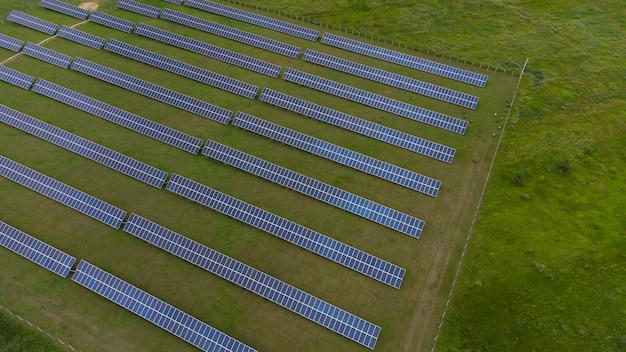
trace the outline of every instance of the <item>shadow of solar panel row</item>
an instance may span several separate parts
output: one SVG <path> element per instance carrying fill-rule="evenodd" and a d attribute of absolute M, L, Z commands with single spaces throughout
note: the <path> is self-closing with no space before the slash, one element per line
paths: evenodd
<path fill-rule="evenodd" d="M 0 47 L 15 52 L 20 52 L 24 44 L 24 41 L 12 37 L 2 33 L 0 33 Z"/>
<path fill-rule="evenodd" d="M 368 66 L 309 49 L 307 49 L 304 55 L 303 60 L 361 77 L 426 96 L 471 109 L 475 109 L 478 101 L 478 97 L 439 86 L 404 76 L 387 71 Z"/>
<path fill-rule="evenodd" d="M 467 127 L 467 121 L 462 120 L 393 99 L 317 76 L 290 68 L 287 68 L 282 76 L 285 80 L 337 96 L 391 113 L 460 134 L 464 134 Z"/>
<path fill-rule="evenodd" d="M 437 196 L 441 183 L 440 181 L 433 179 L 351 150 L 302 133 L 298 132 L 242 112 L 237 112 L 232 124 L 239 127 L 294 147 L 336 162 L 354 169 L 403 186 L 416 191 L 435 197 Z"/>
<path fill-rule="evenodd" d="M 396 130 L 341 112 L 319 105 L 276 91 L 264 87 L 259 100 L 300 114 L 366 136 L 439 160 L 451 163 L 455 154 L 455 149 L 430 141 Z"/>
<path fill-rule="evenodd" d="M 163 0 L 169 3 L 170 3 L 178 5 L 182 5 L 183 4 L 183 0 Z"/>
<path fill-rule="evenodd" d="M 179 108 L 207 118 L 227 125 L 233 113 L 225 109 L 157 85 L 92 62 L 78 57 L 72 63 L 71 68 L 77 71 L 112 84 Z"/>
<path fill-rule="evenodd" d="M 76 135 L 0 104 L 0 121 L 28 133 L 80 155 L 145 183 L 158 188 L 162 188 L 168 176 L 167 173 L 158 169 L 95 143 Z"/>
<path fill-rule="evenodd" d="M 168 9 L 164 9 L 160 17 L 166 20 L 200 30 L 212 34 L 220 36 L 285 56 L 293 58 L 297 58 L 301 52 L 301 48 L 275 40 L 230 27 L 183 13 Z"/>
<path fill-rule="evenodd" d="M 101 50 L 105 43 L 105 39 L 82 31 L 69 27 L 62 25 L 57 35 L 68 40 L 79 43 L 98 50 Z"/>
<path fill-rule="evenodd" d="M 117 6 L 120 8 L 152 18 L 158 18 L 161 11 L 161 9 L 156 7 L 144 4 L 136 1 L 130 0 L 119 0 Z"/>
<path fill-rule="evenodd" d="M 204 351 L 223 351 L 250 352 L 255 350 L 194 317 L 101 269 L 81 259 L 72 277 L 73 281 L 139 316 L 196 347 Z"/>
<path fill-rule="evenodd" d="M 273 277 L 168 229 L 132 213 L 124 226 L 125 231 L 170 253 L 256 294 L 264 298 L 365 346 L 373 349 L 380 332 L 380 328 L 354 315 Z"/>
<path fill-rule="evenodd" d="M 203 149 L 202 154 L 209 157 L 298 192 L 382 225 L 412 237 L 419 238 L 424 225 L 424 221 L 405 214 L 367 199 L 272 163 L 221 144 L 209 140 Z"/>
<path fill-rule="evenodd" d="M 126 20 L 107 14 L 97 11 L 92 12 L 89 18 L 90 21 L 95 23 L 127 33 L 131 33 L 135 25 L 133 22 Z"/>
<path fill-rule="evenodd" d="M 419 70 L 451 79 L 477 86 L 484 87 L 488 78 L 487 76 L 463 69 L 414 56 L 355 40 L 329 33 L 324 33 L 321 42 L 325 44 L 361 54 Z"/>
<path fill-rule="evenodd" d="M 22 50 L 22 54 L 36 58 L 43 61 L 60 67 L 66 69 L 69 67 L 72 61 L 72 57 L 44 47 L 28 42 Z"/>
<path fill-rule="evenodd" d="M 32 89 L 33 91 L 114 123 L 193 154 L 198 154 L 204 141 L 200 139 L 152 121 L 113 106 L 42 79 L 39 79 Z"/>
<path fill-rule="evenodd" d="M 240 67 L 272 77 L 276 78 L 280 71 L 281 67 L 277 65 L 234 52 L 217 46 L 212 45 L 155 27 L 139 23 L 135 29 L 136 34 L 193 52 Z"/>
<path fill-rule="evenodd" d="M 12 10 L 7 18 L 10 21 L 27 27 L 50 35 L 54 35 L 59 27 L 57 24 L 47 21 L 38 18 L 21 12 L 20 11 Z"/>
<path fill-rule="evenodd" d="M 1 80 L 19 87 L 28 90 L 33 84 L 35 77 L 26 74 L 8 67 L 0 65 L 0 80 Z"/>
<path fill-rule="evenodd" d="M 259 87 L 225 76 L 162 55 L 112 39 L 108 39 L 105 49 L 115 53 L 156 67 L 221 89 L 236 94 L 252 99 L 258 94 Z"/>
<path fill-rule="evenodd" d="M 287 241 L 376 280 L 396 288 L 400 287 L 405 273 L 404 269 L 338 241 L 281 217 L 177 174 L 173 174 L 167 184 L 166 189 L 233 218 Z"/>
<path fill-rule="evenodd" d="M 103 201 L 58 181 L 52 178 L 22 165 L 12 160 L 0 155 L 0 175 L 34 191 L 50 198 L 56 201 L 106 224 L 114 228 L 119 229 L 123 220 L 126 216 L 126 212 Z"/>
<path fill-rule="evenodd" d="M 246 11 L 209 1 L 201 0 L 187 0 L 185 3 L 186 6 L 192 7 L 216 14 L 259 26 L 312 41 L 316 41 L 320 35 L 319 31 L 269 17 Z"/>
<path fill-rule="evenodd" d="M 0 222 L 0 245 L 64 278 L 66 278 L 76 260 L 75 258 L 25 233 L 1 221 Z"/>
<path fill-rule="evenodd" d="M 54 11 L 68 15 L 72 17 L 77 18 L 82 20 L 86 20 L 89 15 L 89 11 L 85 9 L 80 8 L 80 7 L 56 0 L 43 0 L 38 4 L 41 6 Z"/>

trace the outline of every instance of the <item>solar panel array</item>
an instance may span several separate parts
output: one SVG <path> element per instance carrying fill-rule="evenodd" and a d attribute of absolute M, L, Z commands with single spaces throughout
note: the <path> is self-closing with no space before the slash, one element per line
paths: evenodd
<path fill-rule="evenodd" d="M 189 239 L 179 234 L 132 213 L 124 227 L 125 231 L 137 237 L 233 283 L 265 298 L 304 317 L 365 346 L 373 349 L 380 332 L 380 328 L 354 315 L 290 285 L 236 260 Z"/>
<path fill-rule="evenodd" d="M 89 11 L 85 9 L 80 8 L 80 7 L 56 0 L 41 0 L 39 5 L 46 8 L 83 20 L 86 20 L 89 15 Z"/>
<path fill-rule="evenodd" d="M 204 351 L 220 351 L 251 352 L 255 350 L 192 316 L 107 272 L 81 259 L 72 277 L 73 281 L 145 319 L 157 326 L 169 332 L 198 348 Z"/>
<path fill-rule="evenodd" d="M 112 84 L 179 108 L 227 125 L 233 113 L 225 109 L 157 85 L 137 78 L 81 58 L 77 57 L 72 64 L 71 68 L 77 71 Z"/>
<path fill-rule="evenodd" d="M 292 58 L 297 58 L 301 52 L 301 48 L 275 40 L 264 37 L 217 23 L 203 19 L 183 13 L 168 9 L 164 9 L 160 18 L 167 20 L 206 32 L 250 45 L 259 48 Z"/>
<path fill-rule="evenodd" d="M 57 35 L 61 37 L 87 46 L 99 50 L 103 48 L 105 42 L 105 39 L 82 31 L 69 27 L 62 25 Z"/>
<path fill-rule="evenodd" d="M 21 12 L 20 11 L 12 10 L 7 18 L 10 21 L 27 27 L 50 35 L 54 35 L 59 27 L 58 25 Z"/>
<path fill-rule="evenodd" d="M 281 67 L 277 65 L 247 56 L 216 46 L 212 45 L 155 27 L 139 23 L 135 29 L 135 33 L 148 38 L 159 41 L 190 51 L 240 67 L 272 77 L 277 77 L 280 71 Z"/>
<path fill-rule="evenodd" d="M 8 67 L 0 65 L 0 80 L 1 80 L 19 87 L 28 90 L 32 85 L 35 79 L 36 78 L 26 74 Z"/>
<path fill-rule="evenodd" d="M 158 188 L 162 188 L 168 175 L 167 173 L 158 169 L 95 143 L 76 135 L 0 104 L 0 121 L 78 154 L 148 184 Z"/>
<path fill-rule="evenodd" d="M 24 54 L 38 59 L 43 61 L 66 69 L 71 65 L 72 57 L 44 47 L 28 42 L 24 47 L 22 51 Z"/>
<path fill-rule="evenodd" d="M 283 74 L 283 79 L 308 87 L 369 106 L 391 113 L 460 134 L 464 134 L 467 127 L 468 122 L 463 120 L 452 117 L 416 106 L 340 83 L 291 68 L 287 68 Z"/>
<path fill-rule="evenodd" d="M 5 177 L 30 189 L 69 207 L 117 229 L 120 227 L 123 220 L 125 218 L 126 212 L 103 201 L 58 181 L 52 178 L 22 165 L 12 160 L 0 155 L 0 175 Z"/>
<path fill-rule="evenodd" d="M 128 33 L 132 32 L 135 25 L 133 22 L 126 20 L 104 13 L 97 11 L 93 11 L 89 18 L 90 21 L 101 25 Z"/>
<path fill-rule="evenodd" d="M 118 108 L 100 101 L 39 78 L 32 90 L 38 93 L 114 123 L 163 142 L 193 154 L 198 154 L 203 143 L 203 140 L 189 135 Z"/>
<path fill-rule="evenodd" d="M 232 78 L 209 71 L 147 50 L 118 41 L 114 39 L 109 39 L 105 47 L 105 49 L 118 54 L 165 70 L 224 90 L 239 95 L 252 99 L 254 99 L 259 89 L 258 87 Z"/>
<path fill-rule="evenodd" d="M 75 258 L 35 238 L 1 221 L 0 222 L 0 245 L 37 264 L 51 271 L 64 278 L 66 278 L 76 260 Z"/>
<path fill-rule="evenodd" d="M 352 168 L 431 196 L 436 197 L 442 182 L 433 179 L 362 154 L 284 127 L 245 113 L 238 112 L 232 124 L 247 130 L 273 139 L 280 142 L 314 154 Z"/>
<path fill-rule="evenodd" d="M 136 1 L 130 0 L 119 0 L 117 5 L 120 8 L 146 16 L 153 18 L 158 18 L 161 11 L 159 8 L 141 3 Z"/>
<path fill-rule="evenodd" d="M 424 221 L 400 212 L 338 188 L 264 160 L 242 152 L 219 143 L 209 140 L 203 149 L 202 154 L 278 184 L 324 202 L 412 237 L 419 238 L 424 225 Z"/>
<path fill-rule="evenodd" d="M 451 163 L 455 154 L 455 149 L 396 130 L 338 111 L 297 98 L 268 88 L 264 88 L 259 99 L 264 102 L 334 125 L 402 148 L 446 162 Z"/>
<path fill-rule="evenodd" d="M 376 280 L 396 288 L 400 287 L 405 273 L 404 269 L 319 233 L 257 207 L 184 177 L 174 173 L 166 185 L 168 190 L 250 225 L 349 268 Z"/>
<path fill-rule="evenodd" d="M 209 1 L 203 0 L 186 0 L 185 5 L 209 12 L 252 24 L 312 41 L 316 41 L 320 34 L 319 31 L 269 17 L 246 11 Z"/>
<path fill-rule="evenodd" d="M 0 47 L 15 52 L 19 52 L 23 46 L 24 45 L 24 41 L 12 37 L 2 33 L 0 33 Z"/>
<path fill-rule="evenodd" d="M 443 64 L 381 47 L 329 33 L 324 33 L 321 42 L 325 44 L 361 54 L 401 65 L 434 74 L 480 87 L 484 87 L 488 78 L 487 76 L 466 70 Z"/>
<path fill-rule="evenodd" d="M 397 74 L 330 55 L 309 49 L 307 49 L 303 57 L 303 60 L 361 77 L 419 94 L 471 109 L 475 109 L 479 98 L 475 96 L 453 90 Z"/>

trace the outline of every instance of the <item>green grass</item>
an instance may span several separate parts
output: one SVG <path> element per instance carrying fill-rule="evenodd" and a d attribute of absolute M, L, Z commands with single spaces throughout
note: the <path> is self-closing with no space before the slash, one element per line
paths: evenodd
<path fill-rule="evenodd" d="M 0 351 L 5 352 L 51 352 L 64 351 L 61 347 L 50 340 L 43 337 L 37 330 L 18 323 L 16 318 L 3 311 L 0 311 L 0 340 L 2 343 L 0 346 Z"/>

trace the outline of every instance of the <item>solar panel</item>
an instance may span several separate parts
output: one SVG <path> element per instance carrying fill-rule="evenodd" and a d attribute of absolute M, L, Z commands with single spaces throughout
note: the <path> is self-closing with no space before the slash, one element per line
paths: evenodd
<path fill-rule="evenodd" d="M 50 35 L 54 35 L 58 29 L 58 25 L 51 22 L 42 20 L 36 17 L 20 12 L 21 11 L 12 10 L 7 18 L 10 21 L 27 27 Z"/>
<path fill-rule="evenodd" d="M 105 43 L 105 39 L 82 31 L 69 27 L 62 25 L 57 35 L 60 37 L 79 43 L 98 50 L 102 49 Z"/>
<path fill-rule="evenodd" d="M 136 34 L 171 45 L 237 66 L 275 78 L 277 77 L 280 71 L 281 67 L 277 65 L 247 56 L 216 46 L 209 44 L 151 26 L 139 23 L 135 29 Z"/>
<path fill-rule="evenodd" d="M 252 99 L 257 95 L 259 88 L 253 85 L 222 75 L 161 55 L 155 53 L 114 39 L 109 39 L 105 47 L 105 49 L 115 53 L 165 70 L 224 90 L 239 95 Z"/>
<path fill-rule="evenodd" d="M 24 54 L 38 59 L 51 64 L 67 69 L 70 65 L 72 60 L 71 56 L 60 53 L 51 49 L 45 48 L 35 44 L 28 42 L 22 50 Z"/>
<path fill-rule="evenodd" d="M 173 146 L 193 154 L 198 154 L 203 143 L 203 140 L 189 135 L 139 116 L 92 98 L 47 81 L 39 79 L 33 87 L 33 91 L 61 102 L 129 129 Z"/>
<path fill-rule="evenodd" d="M 120 172 L 157 188 L 162 188 L 168 175 L 167 173 L 158 169 L 95 143 L 76 135 L 0 104 L 0 121 L 54 144 Z"/>
<path fill-rule="evenodd" d="M 85 9 L 80 8 L 80 7 L 56 0 L 41 0 L 39 5 L 49 9 L 55 11 L 83 20 L 87 19 L 89 15 L 89 11 Z"/>
<path fill-rule="evenodd" d="M 255 350 L 194 317 L 142 290 L 81 259 L 72 277 L 73 281 L 126 309 L 198 348 L 204 351 L 224 351 L 251 352 Z"/>
<path fill-rule="evenodd" d="M 301 48 L 275 40 L 264 37 L 217 23 L 165 8 L 161 14 L 161 18 L 167 20 L 209 33 L 220 36 L 243 43 L 272 52 L 292 58 L 297 58 L 301 52 Z"/>
<path fill-rule="evenodd" d="M 400 287 L 405 273 L 404 269 L 350 246 L 252 205 L 177 174 L 173 174 L 167 184 L 166 189 L 261 230 L 351 269 L 364 275 L 396 288 Z"/>
<path fill-rule="evenodd" d="M 264 87 L 259 100 L 280 107 L 348 130 L 366 136 L 439 160 L 449 163 L 451 163 L 455 154 L 455 149 L 396 130 L 341 112 L 319 105 L 276 91 Z"/>
<path fill-rule="evenodd" d="M 2 33 L 0 33 L 0 47 L 15 52 L 19 52 L 23 46 L 24 45 L 24 41 L 17 39 Z"/>
<path fill-rule="evenodd" d="M 24 166 L 12 160 L 0 155 L 0 175 L 45 196 L 117 229 L 120 227 L 123 220 L 125 218 L 126 212 L 103 201 L 45 175 Z"/>
<path fill-rule="evenodd" d="M 419 94 L 471 109 L 475 109 L 479 98 L 471 95 L 446 88 L 390 72 L 361 64 L 334 56 L 308 49 L 307 49 L 304 55 L 303 60 L 361 77 Z"/>
<path fill-rule="evenodd" d="M 0 245 L 64 278 L 68 276 L 69 272 L 76 260 L 75 258 L 35 238 L 1 221 L 0 222 Z"/>
<path fill-rule="evenodd" d="M 0 65 L 0 80 L 1 80 L 19 87 L 28 90 L 32 85 L 35 79 L 34 77 L 8 67 Z"/>
<path fill-rule="evenodd" d="M 89 21 L 111 28 L 119 30 L 123 32 L 130 33 L 132 32 L 135 25 L 133 22 L 126 20 L 107 14 L 97 11 L 95 11 L 90 14 Z"/>
<path fill-rule="evenodd" d="M 380 332 L 380 328 L 350 313 L 245 264 L 209 248 L 155 223 L 132 213 L 124 227 L 125 231 L 189 262 L 281 306 L 367 347 L 373 349 Z"/>
<path fill-rule="evenodd" d="M 71 65 L 72 69 L 101 80 L 129 90 L 162 102 L 227 125 L 233 113 L 225 109 L 157 85 L 137 78 L 81 58 L 77 57 Z"/>
<path fill-rule="evenodd" d="M 328 33 L 324 33 L 321 42 L 325 44 L 361 54 L 401 65 L 462 82 L 481 87 L 484 87 L 488 78 L 487 76 L 429 60 L 406 54 L 374 45 Z"/>
<path fill-rule="evenodd" d="M 201 0 L 186 0 L 185 5 L 209 12 L 238 20 L 298 37 L 313 41 L 317 41 L 320 34 L 319 31 L 309 28 L 282 21 L 269 17 L 246 11 L 209 1 Z"/>
<path fill-rule="evenodd" d="M 430 178 L 354 151 L 281 126 L 248 114 L 238 112 L 232 124 L 239 127 L 322 157 L 352 168 L 375 176 L 425 194 L 436 197 L 440 188 L 441 182 L 437 180 Z"/>
<path fill-rule="evenodd" d="M 119 0 L 118 7 L 136 13 L 153 18 L 158 18 L 161 11 L 159 8 L 141 3 L 136 1 L 130 0 Z"/>
<path fill-rule="evenodd" d="M 462 120 L 400 101 L 376 94 L 314 75 L 301 71 L 296 70 L 288 67 L 283 74 L 283 79 L 311 88 L 368 106 L 372 107 L 400 116 L 414 120 L 460 134 L 464 134 L 467 127 L 467 121 Z"/>

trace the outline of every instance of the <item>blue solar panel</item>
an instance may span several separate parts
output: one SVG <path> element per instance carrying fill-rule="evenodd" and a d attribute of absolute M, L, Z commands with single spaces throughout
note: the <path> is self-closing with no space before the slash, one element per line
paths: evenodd
<path fill-rule="evenodd" d="M 20 12 L 21 11 L 12 10 L 7 18 L 10 21 L 44 33 L 51 35 L 55 34 L 59 26 L 51 22 L 42 20 L 36 17 Z"/>
<path fill-rule="evenodd" d="M 446 88 L 390 72 L 361 64 L 334 56 L 308 49 L 307 49 L 304 55 L 303 60 L 361 77 L 419 94 L 471 109 L 475 109 L 479 98 L 471 95 Z"/>
<path fill-rule="evenodd" d="M 186 0 L 185 5 L 223 16 L 235 19 L 273 30 L 309 40 L 316 41 L 320 35 L 319 31 L 309 28 L 282 21 L 269 17 L 246 11 L 209 1 L 201 0 Z"/>
<path fill-rule="evenodd" d="M 31 87 L 35 79 L 34 77 L 8 67 L 0 65 L 0 80 L 4 81 L 27 90 Z"/>
<path fill-rule="evenodd" d="M 198 348 L 204 351 L 218 351 L 251 352 L 255 350 L 194 317 L 136 287 L 81 259 L 71 280 L 130 311 Z"/>
<path fill-rule="evenodd" d="M 47 81 L 40 78 L 32 89 L 33 91 L 114 123 L 163 142 L 193 154 L 198 154 L 203 143 L 203 140 L 189 135 L 126 111 L 92 98 Z"/>
<path fill-rule="evenodd" d="M 264 88 L 259 99 L 264 102 L 337 126 L 399 147 L 449 163 L 451 163 L 455 154 L 455 149 L 430 141 L 396 130 L 341 112 L 319 105 L 276 91 L 266 88 Z"/>
<path fill-rule="evenodd" d="M 44 47 L 28 42 L 24 47 L 22 51 L 23 54 L 36 58 L 43 61 L 66 69 L 71 65 L 72 57 Z"/>
<path fill-rule="evenodd" d="M 279 54 L 293 58 L 297 58 L 301 52 L 301 48 L 288 44 L 244 31 L 179 12 L 165 8 L 161 14 L 161 18 L 167 20 L 209 33 L 220 36 L 243 43 Z"/>
<path fill-rule="evenodd" d="M 225 109 L 160 86 L 151 83 L 84 59 L 77 57 L 72 64 L 71 68 L 77 71 L 101 80 L 168 104 L 190 112 L 227 125 L 233 113 Z"/>
<path fill-rule="evenodd" d="M 132 32 L 135 25 L 133 22 L 126 20 L 107 14 L 100 12 L 96 11 L 91 13 L 89 20 L 92 22 L 103 25 L 107 27 L 119 30 L 123 32 L 130 33 Z"/>
<path fill-rule="evenodd" d="M 308 87 L 334 95 L 391 113 L 460 134 L 464 134 L 469 122 L 452 117 L 393 99 L 343 84 L 298 70 L 287 68 L 283 74 L 283 79 Z"/>
<path fill-rule="evenodd" d="M 158 18 L 161 11 L 159 8 L 141 3 L 136 1 L 130 0 L 119 0 L 118 7 L 126 10 L 147 16 L 153 18 Z"/>
<path fill-rule="evenodd" d="M 94 48 L 98 50 L 102 49 L 105 43 L 105 39 L 82 31 L 69 27 L 62 25 L 57 35 L 60 37 Z"/>
<path fill-rule="evenodd" d="M 206 70 L 150 51 L 118 41 L 114 39 L 108 39 L 105 49 L 118 54 L 165 70 L 224 90 L 250 99 L 254 99 L 258 92 L 258 87 L 238 80 Z"/>
<path fill-rule="evenodd" d="M 373 350 L 381 328 L 335 306 L 245 264 L 202 245 L 168 229 L 132 213 L 124 227 L 125 231 L 137 237 L 208 271 L 300 315 Z"/>
<path fill-rule="evenodd" d="M 196 40 L 151 26 L 139 23 L 135 29 L 135 33 L 145 37 L 165 43 L 190 51 L 240 67 L 272 77 L 277 77 L 280 71 L 281 67 L 274 64 L 247 56 L 225 49 Z"/>
<path fill-rule="evenodd" d="M 76 260 L 75 258 L 35 238 L 1 221 L 0 222 L 0 245 L 41 266 L 64 278 L 68 276 L 69 272 Z"/>
<path fill-rule="evenodd" d="M 14 52 L 19 52 L 23 46 L 24 45 L 24 41 L 17 39 L 2 33 L 0 33 L 0 47 L 3 48 L 10 50 Z"/>
<path fill-rule="evenodd" d="M 158 169 L 95 143 L 76 135 L 0 104 L 0 121 L 78 154 L 148 184 L 158 188 L 162 188 L 168 175 L 167 173 Z"/>
<path fill-rule="evenodd" d="M 32 190 L 91 217 L 108 225 L 117 229 L 120 227 L 123 220 L 125 218 L 126 212 L 103 201 L 36 171 L 26 167 L 12 160 L 0 155 L 0 175 L 5 177 Z"/>
<path fill-rule="evenodd" d="M 80 8 L 80 7 L 56 0 L 41 0 L 39 5 L 46 8 L 77 18 L 83 20 L 87 19 L 89 15 L 89 11 L 85 9 Z"/>
<path fill-rule="evenodd" d="M 400 287 L 405 273 L 404 269 L 319 233 L 223 193 L 174 173 L 167 184 L 166 189 L 196 202 L 296 245 L 376 280 L 396 288 Z"/>
<path fill-rule="evenodd" d="M 487 76 L 429 60 L 387 49 L 381 47 L 329 33 L 324 33 L 321 42 L 325 44 L 379 59 L 419 70 L 477 86 L 484 87 L 488 78 Z"/>
<path fill-rule="evenodd" d="M 347 166 L 428 195 L 436 197 L 442 182 L 436 180 L 359 153 L 290 129 L 281 126 L 248 114 L 238 112 L 232 124 L 247 130 L 273 139 L 282 143 L 286 144 Z"/>

